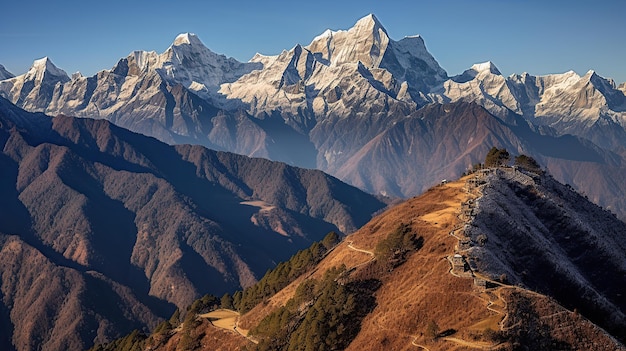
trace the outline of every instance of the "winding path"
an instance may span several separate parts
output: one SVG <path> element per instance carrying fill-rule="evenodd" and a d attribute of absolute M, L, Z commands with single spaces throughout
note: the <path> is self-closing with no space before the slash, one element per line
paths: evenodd
<path fill-rule="evenodd" d="M 348 243 L 347 247 L 352 250 L 358 252 L 364 253 L 372 257 L 371 258 L 371 259 L 365 262 L 356 265 L 351 268 L 352 269 L 356 268 L 363 265 L 367 264 L 375 260 L 376 260 L 375 254 L 371 251 L 366 250 L 357 248 L 353 246 L 353 241 L 348 241 Z"/>
<path fill-rule="evenodd" d="M 369 255 L 373 257 L 375 254 L 371 251 L 366 250 L 357 248 L 356 249 L 353 245 L 353 241 L 349 241 L 348 248 L 355 251 L 364 253 Z"/>
<path fill-rule="evenodd" d="M 416 344 L 416 341 L 418 337 L 416 336 L 415 335 L 413 341 L 412 339 L 411 345 L 418 347 L 424 349 L 422 350 L 430 351 L 430 349 L 425 346 L 420 344 Z"/>
<path fill-rule="evenodd" d="M 492 293 L 502 302 L 503 306 L 502 311 L 495 309 L 491 306 L 495 305 L 495 300 L 491 300 L 491 294 L 487 294 L 490 299 L 486 299 L 480 296 L 476 296 L 481 300 L 487 302 L 486 309 L 504 317 L 502 319 L 498 324 L 501 330 L 505 330 L 503 326 L 508 317 L 507 304 L 500 294 L 499 290 L 505 286 L 499 282 L 493 281 L 480 275 L 476 275 L 474 271 L 471 271 L 471 276 L 461 276 L 454 272 L 454 265 L 450 255 L 443 257 L 449 262 L 450 266 L 449 273 L 455 277 L 468 279 L 477 277 L 477 276 L 486 281 L 494 284 L 499 287 Z M 488 350 L 494 349 L 500 345 L 500 343 L 494 344 L 487 342 L 481 342 L 469 341 L 453 337 L 444 337 L 440 339 L 468 347 L 479 349 Z M 467 181 L 467 192 L 470 197 L 473 204 L 472 206 L 475 206 L 476 202 L 482 195 L 482 191 L 480 186 L 470 186 L 470 180 Z M 462 229 L 467 224 L 468 220 L 464 219 L 461 212 L 457 217 L 461 222 L 461 224 L 455 226 L 449 233 L 449 235 L 455 238 L 460 242 L 462 239 L 455 233 Z M 455 248 L 455 254 L 461 251 L 457 245 Z M 412 342 L 413 345 L 423 347 Z"/>

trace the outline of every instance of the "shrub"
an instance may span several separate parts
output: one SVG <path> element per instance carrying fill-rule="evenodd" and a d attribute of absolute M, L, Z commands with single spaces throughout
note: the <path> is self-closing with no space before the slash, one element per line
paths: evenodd
<path fill-rule="evenodd" d="M 387 264 L 394 268 L 401 264 L 405 261 L 408 252 L 420 249 L 423 244 L 423 237 L 417 237 L 415 233 L 413 233 L 410 225 L 402 223 L 384 239 L 378 242 L 375 251 L 375 255 L 379 262 L 383 264 Z"/>
<path fill-rule="evenodd" d="M 430 320 L 427 325 L 426 328 L 425 334 L 428 338 L 435 339 L 438 337 L 439 333 L 439 327 L 435 321 L 434 320 Z"/>
<path fill-rule="evenodd" d="M 225 293 L 222 297 L 220 301 L 220 307 L 224 309 L 232 309 L 234 308 L 233 304 L 233 300 L 232 296 L 228 293 Z"/>
<path fill-rule="evenodd" d="M 522 154 L 514 158 L 514 165 L 518 167 L 527 171 L 535 173 L 541 175 L 543 172 L 540 166 L 537 161 L 533 158 Z"/>
<path fill-rule="evenodd" d="M 345 284 L 340 283 L 340 277 L 345 276 L 346 268 L 342 267 L 329 269 L 321 280 L 307 280 L 298 287 L 294 296 L 285 305 L 264 318 L 251 333 L 260 339 L 258 346 L 258 350 L 288 350 L 292 351 L 301 350 L 337 350 L 346 348 L 359 331 L 361 320 L 375 307 L 375 299 L 372 293 L 380 287 L 380 282 L 360 281 L 349 282 Z"/>
<path fill-rule="evenodd" d="M 97 345 L 91 348 L 89 351 L 143 351 L 147 337 L 145 334 L 137 330 L 135 330 L 126 336 L 106 344 Z"/>
<path fill-rule="evenodd" d="M 505 148 L 499 149 L 493 146 L 487 154 L 484 162 L 486 167 L 497 167 L 506 166 L 510 160 L 510 155 Z"/>
<path fill-rule="evenodd" d="M 219 300 L 215 295 L 208 294 L 195 301 L 188 307 L 188 311 L 192 313 L 200 314 L 208 312 L 215 309 L 215 307 L 221 304 L 221 300 Z"/>

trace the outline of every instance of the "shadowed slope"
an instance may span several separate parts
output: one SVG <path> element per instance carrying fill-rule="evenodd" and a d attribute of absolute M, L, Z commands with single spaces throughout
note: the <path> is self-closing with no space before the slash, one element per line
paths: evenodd
<path fill-rule="evenodd" d="M 18 256 L 7 256 L 3 277 L 3 302 L 9 309 L 9 319 L 0 315 L 4 323 L 14 325 L 13 342 L 20 351 L 50 342 L 44 349 L 55 349 L 56 341 L 70 338 L 71 348 L 81 348 L 116 336 L 133 328 L 153 327 L 158 317 L 170 315 L 173 305 L 183 308 L 207 292 L 219 294 L 252 284 L 268 268 L 332 230 L 347 232 L 354 230 L 386 204 L 321 172 L 292 168 L 283 164 L 212 151 L 196 146 L 169 146 L 151 138 L 132 133 L 101 120 L 77 119 L 61 116 L 55 118 L 23 112 L 2 99 L 0 103 L 0 141 L 2 145 L 0 187 L 3 191 L 0 232 L 16 236 L 2 236 L 5 250 L 15 242 L 30 249 L 27 258 L 38 257 L 22 264 Z M 102 316 L 84 323 L 73 323 L 58 338 L 49 333 L 68 312 L 52 300 L 51 295 L 68 301 L 78 321 L 84 314 Z M 43 269 L 37 262 L 50 266 L 50 274 L 69 281 L 49 292 L 27 278 L 26 273 Z M 52 313 L 38 316 L 42 324 L 32 330 L 19 323 L 34 323 L 30 316 L 43 310 Z M 274 208 L 266 212 L 241 202 L 261 200 Z M 14 266 L 29 268 L 25 274 L 11 271 Z M 23 299 L 35 291 L 41 292 L 36 300 Z"/>

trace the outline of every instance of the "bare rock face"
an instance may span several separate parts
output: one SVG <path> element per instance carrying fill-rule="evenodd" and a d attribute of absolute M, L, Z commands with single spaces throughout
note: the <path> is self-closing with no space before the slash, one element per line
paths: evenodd
<path fill-rule="evenodd" d="M 366 222 L 372 213 L 386 205 L 379 200 L 318 171 L 294 168 L 281 163 L 208 150 L 200 146 L 169 146 L 158 141 L 117 127 L 106 121 L 26 113 L 2 99 L 0 103 L 1 182 L 0 244 L 2 292 L 1 324 L 11 331 L 1 342 L 21 350 L 30 350 L 40 346 L 44 349 L 82 349 L 96 342 L 105 341 L 136 328 L 145 329 L 171 314 L 174 306 L 184 308 L 200 296 L 209 293 L 219 295 L 254 283 L 267 269 L 331 231 L 350 232 Z M 250 202 L 268 204 L 269 209 L 251 206 Z"/>

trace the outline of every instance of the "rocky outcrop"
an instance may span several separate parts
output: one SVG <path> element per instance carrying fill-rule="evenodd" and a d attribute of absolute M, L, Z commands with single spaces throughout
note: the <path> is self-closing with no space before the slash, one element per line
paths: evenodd
<path fill-rule="evenodd" d="M 553 297 L 566 308 L 575 309 L 622 340 L 626 338 L 623 332 L 626 324 L 626 302 L 621 292 L 626 270 L 626 224 L 609 212 L 594 205 L 571 188 L 556 181 L 549 175 L 541 176 L 516 169 L 507 168 L 494 170 L 486 176 L 480 190 L 482 195 L 477 199 L 473 217 L 466 228 L 466 233 L 474 244 L 466 253 L 476 271 L 491 278 L 509 284 L 522 286 Z"/>

